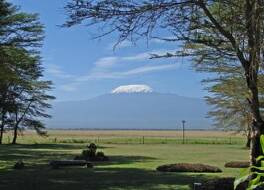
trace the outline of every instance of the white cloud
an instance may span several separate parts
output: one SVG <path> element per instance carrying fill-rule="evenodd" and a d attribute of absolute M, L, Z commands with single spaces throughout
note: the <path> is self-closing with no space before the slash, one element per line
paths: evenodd
<path fill-rule="evenodd" d="M 60 86 L 59 88 L 64 91 L 68 92 L 72 92 L 77 90 L 77 83 L 71 83 L 69 84 L 65 84 Z"/>
<path fill-rule="evenodd" d="M 176 50 L 155 50 L 157 51 L 153 51 L 141 53 L 131 56 L 115 56 L 103 57 L 98 60 L 94 63 L 95 67 L 93 70 L 103 69 L 112 67 L 120 63 L 131 61 L 141 61 L 148 60 L 151 58 L 151 54 L 163 55 L 167 53 L 171 53 L 171 54 L 175 53 Z"/>
<path fill-rule="evenodd" d="M 151 57 L 150 54 L 151 53 L 141 53 L 133 56 L 114 56 L 104 57 L 99 59 L 94 63 L 95 67 L 94 70 L 99 69 L 103 69 L 112 67 L 119 63 L 130 61 L 141 61 L 149 59 Z"/>
<path fill-rule="evenodd" d="M 179 64 L 165 64 L 163 65 L 155 65 L 138 67 L 136 68 L 124 71 L 117 72 L 111 71 L 99 72 L 95 72 L 88 74 L 89 75 L 79 77 L 76 81 L 81 82 L 83 82 L 96 79 L 109 79 L 120 78 L 124 78 L 130 76 L 146 73 L 156 72 L 160 71 L 165 70 L 177 69 L 179 66 Z"/>
<path fill-rule="evenodd" d="M 57 65 L 52 64 L 48 65 L 46 69 L 47 73 L 48 73 L 53 76 L 57 78 L 66 79 L 70 79 L 75 78 L 75 76 L 67 73 L 62 70 L 58 65 Z"/>
<path fill-rule="evenodd" d="M 177 68 L 180 65 L 178 64 L 165 64 L 163 65 L 146 66 L 140 67 L 133 69 L 129 70 L 123 73 L 124 76 L 140 74 L 143 73 L 147 73 L 157 71 L 173 69 Z"/>
<path fill-rule="evenodd" d="M 116 88 L 111 91 L 112 94 L 129 93 L 148 93 L 153 92 L 153 90 L 150 86 L 142 84 L 136 84 L 132 85 L 128 85 L 120 86 Z"/>
<path fill-rule="evenodd" d="M 131 56 L 121 57 L 120 60 L 123 61 L 139 61 L 143 60 L 150 59 L 151 55 L 150 57 L 150 53 L 139 53 L 141 54 L 137 54 L 133 56 Z"/>
<path fill-rule="evenodd" d="M 124 78 L 137 75 L 168 70 L 177 69 L 180 65 L 179 63 L 167 64 L 160 64 L 162 63 L 155 64 L 149 61 L 148 63 L 144 62 L 143 61 L 150 60 L 150 54 L 162 54 L 168 52 L 175 52 L 175 50 L 159 50 L 156 51 L 141 53 L 131 56 L 114 56 L 104 57 L 99 59 L 95 62 L 93 67 L 91 68 L 89 73 L 85 75 L 75 75 L 69 74 L 63 71 L 60 66 L 54 65 L 48 65 L 47 72 L 51 75 L 60 79 L 68 79 L 69 83 L 64 84 L 58 87 L 62 90 L 69 92 L 76 91 L 81 83 L 91 80 L 108 79 L 115 79 Z M 135 65 L 129 64 L 130 69 L 124 67 L 126 62 L 140 62 L 142 60 L 142 66 L 135 67 Z M 122 62 L 122 68 L 121 65 Z"/>
<path fill-rule="evenodd" d="M 95 62 L 95 66 L 98 67 L 110 67 L 114 65 L 114 64 L 118 62 L 118 57 L 105 57 L 101 58 Z"/>

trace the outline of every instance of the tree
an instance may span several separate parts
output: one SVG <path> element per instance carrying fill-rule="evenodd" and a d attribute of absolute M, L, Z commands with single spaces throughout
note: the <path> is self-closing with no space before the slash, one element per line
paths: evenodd
<path fill-rule="evenodd" d="M 21 49 L 20 50 L 16 49 L 11 50 L 9 49 L 7 53 L 11 55 L 7 55 L 6 57 L 10 57 L 9 59 L 12 64 L 12 72 L 13 77 L 3 83 L 6 88 L 1 91 L 0 95 L 5 96 L 2 107 L 4 118 L 2 118 L 2 132 L 5 126 L 14 130 L 14 135 L 12 143 L 15 145 L 19 129 L 29 128 L 30 129 L 35 129 L 40 135 L 45 134 L 42 130 L 44 126 L 38 118 L 40 117 L 49 118 L 50 116 L 45 113 L 45 109 L 52 107 L 49 103 L 54 97 L 47 94 L 47 91 L 51 90 L 52 81 L 44 81 L 39 79 L 42 77 L 42 69 L 39 56 L 33 56 L 25 50 Z"/>
<path fill-rule="evenodd" d="M 37 14 L 31 14 L 20 12 L 18 8 L 9 3 L 4 0 L 0 0 L 0 71 L 0 125 L 0 143 L 2 143 L 3 134 L 5 126 L 14 130 L 14 136 L 13 143 L 16 143 L 18 129 L 22 127 L 33 128 L 41 134 L 41 130 L 44 126 L 38 119 L 38 117 L 49 117 L 49 115 L 45 114 L 45 109 L 50 107 L 48 101 L 55 98 L 46 94 L 47 91 L 51 89 L 51 82 L 41 80 L 43 69 L 41 65 L 41 59 L 39 49 L 41 46 L 43 39 L 43 26 L 39 21 Z"/>
<path fill-rule="evenodd" d="M 259 141 L 260 135 L 264 133 L 264 123 L 260 111 L 258 84 L 259 69 L 263 66 L 263 52 L 264 21 L 263 0 L 172 0 L 149 0 L 140 2 L 127 0 L 101 0 L 97 1 L 87 0 L 73 0 L 66 5 L 66 11 L 69 17 L 64 26 L 69 27 L 85 22 L 89 25 L 98 24 L 103 29 L 110 29 L 100 36 L 106 35 L 112 32 L 119 32 L 120 36 L 119 40 L 129 39 L 134 40 L 143 36 L 152 38 L 156 28 L 161 28 L 172 33 L 174 37 L 172 40 L 181 42 L 183 49 L 172 54 L 161 55 L 158 57 L 186 56 L 192 56 L 194 62 L 203 64 L 207 63 L 211 65 L 227 65 L 231 67 L 243 69 L 245 79 L 245 83 L 251 96 L 247 99 L 252 117 L 251 131 L 252 131 L 250 158 L 251 164 L 256 165 L 256 158 L 262 154 Z M 104 24 L 108 24 L 106 28 Z"/>
<path fill-rule="evenodd" d="M 208 117 L 212 117 L 214 121 L 214 125 L 218 128 L 226 130 L 231 130 L 239 132 L 245 132 L 247 137 L 247 141 L 246 146 L 249 147 L 250 145 L 251 134 L 250 131 L 250 125 L 252 122 L 252 118 L 250 108 L 246 100 L 250 97 L 245 81 L 246 81 L 242 69 L 236 66 L 232 65 L 231 67 L 227 65 L 217 64 L 213 65 L 204 63 L 206 64 L 198 64 L 193 67 L 199 72 L 207 72 L 215 74 L 208 79 L 203 80 L 203 84 L 206 84 L 206 89 L 210 92 L 210 96 L 205 96 L 207 103 L 213 108 L 208 113 Z M 264 102 L 263 98 L 264 90 L 263 74 L 260 74 L 258 88 L 260 96 L 260 107 L 263 108 Z M 262 68 L 260 70 L 262 73 Z"/>
<path fill-rule="evenodd" d="M 39 135 L 46 135 L 46 132 L 42 130 L 45 129 L 44 125 L 39 119 L 40 117 L 45 118 L 50 118 L 51 116 L 45 113 L 45 109 L 52 107 L 47 101 L 54 99 L 54 97 L 46 94 L 46 90 L 50 90 L 51 81 L 36 81 L 32 84 L 31 84 L 29 89 L 23 88 L 23 93 L 21 93 L 14 103 L 14 110 L 11 112 L 9 112 L 8 119 L 7 118 L 9 127 L 13 128 L 14 132 L 12 144 L 16 144 L 17 137 L 18 133 L 18 130 L 22 130 L 26 128 L 30 129 L 34 129 Z"/>
<path fill-rule="evenodd" d="M 243 132 L 247 135 L 247 140 L 246 147 L 250 148 L 250 144 L 251 134 L 250 125 L 252 122 L 252 118 L 250 108 L 247 103 L 247 99 L 249 95 L 245 86 L 244 79 L 240 76 L 231 76 L 228 78 L 220 78 L 204 80 L 205 84 L 210 86 L 206 89 L 213 95 L 206 97 L 207 103 L 212 106 L 212 110 L 208 112 L 208 116 L 214 119 L 214 125 L 218 128 L 226 130 L 233 130 L 239 132 Z M 259 84 L 259 88 L 260 94 L 264 94 L 264 86 L 263 82 Z M 261 101 L 263 104 L 263 99 Z"/>

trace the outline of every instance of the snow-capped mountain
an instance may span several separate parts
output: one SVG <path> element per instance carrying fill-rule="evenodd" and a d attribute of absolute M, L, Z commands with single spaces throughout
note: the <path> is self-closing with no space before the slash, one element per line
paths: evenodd
<path fill-rule="evenodd" d="M 146 85 L 138 84 L 140 85 L 128 85 L 120 86 L 114 89 L 111 93 L 114 94 L 131 93 L 149 93 L 153 92 L 153 90 L 150 86 Z"/>
<path fill-rule="evenodd" d="M 136 92 L 128 88 L 117 88 L 108 94 L 96 97 L 88 100 L 76 101 L 58 102 L 54 103 L 53 108 L 49 113 L 54 117 L 46 122 L 48 128 L 101 128 L 106 129 L 111 128 L 120 129 L 118 128 L 127 129 L 177 129 L 181 128 L 181 120 L 187 120 L 186 127 L 192 129 L 203 129 L 210 128 L 210 121 L 206 118 L 206 114 L 209 108 L 203 99 L 184 97 L 173 94 L 164 94 L 152 92 L 152 89 L 144 88 Z M 136 89 L 140 89 L 142 86 L 137 87 Z"/>

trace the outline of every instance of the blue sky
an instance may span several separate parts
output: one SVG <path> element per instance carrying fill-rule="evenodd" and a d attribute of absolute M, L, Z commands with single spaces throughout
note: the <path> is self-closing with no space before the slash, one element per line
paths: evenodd
<path fill-rule="evenodd" d="M 10 0 L 10 2 L 20 6 L 23 11 L 34 13 L 39 13 L 41 22 L 46 26 L 44 45 L 42 49 L 43 64 L 45 68 L 45 78 L 54 81 L 54 89 L 52 93 L 57 97 L 57 101 L 74 100 L 86 99 L 107 93 L 119 86 L 123 85 L 142 84 L 150 86 L 154 91 L 164 93 L 173 93 L 184 96 L 193 97 L 202 97 L 207 94 L 200 82 L 207 75 L 193 72 L 186 59 L 179 58 L 150 60 L 149 53 L 160 53 L 174 51 L 178 48 L 175 43 L 165 43 L 158 40 L 153 40 L 147 43 L 146 40 L 140 40 L 136 45 L 132 44 L 128 41 L 124 41 L 113 51 L 113 46 L 117 40 L 116 34 L 95 40 L 91 39 L 99 32 L 96 28 L 88 28 L 84 26 L 77 26 L 69 29 L 58 27 L 65 22 L 65 14 L 63 8 L 67 0 Z"/>

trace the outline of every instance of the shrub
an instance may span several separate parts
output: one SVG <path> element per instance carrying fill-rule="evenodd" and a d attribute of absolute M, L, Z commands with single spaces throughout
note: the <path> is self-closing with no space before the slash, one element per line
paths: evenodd
<path fill-rule="evenodd" d="M 103 152 L 97 152 L 96 156 L 96 160 L 99 161 L 107 161 L 110 159 L 106 156 L 105 155 Z"/>
<path fill-rule="evenodd" d="M 14 166 L 14 169 L 23 169 L 25 167 L 25 163 L 24 165 L 23 161 L 19 160 L 21 161 L 16 162 Z"/>
<path fill-rule="evenodd" d="M 191 172 L 208 173 L 217 173 L 222 172 L 221 169 L 220 169 L 217 167 L 201 164 L 197 164 L 183 163 L 180 163 L 176 164 L 172 164 L 159 166 L 157 169 L 158 171 L 167 172 Z"/>
<path fill-rule="evenodd" d="M 97 152 L 96 157 L 105 157 L 105 156 L 104 152 L 100 151 L 101 152 Z"/>
<path fill-rule="evenodd" d="M 98 161 L 107 161 L 110 159 L 102 152 L 96 152 L 97 150 L 97 146 L 93 143 L 92 143 L 86 147 L 89 149 L 87 149 L 82 151 L 81 155 L 75 156 L 74 160 L 81 160 Z"/>

